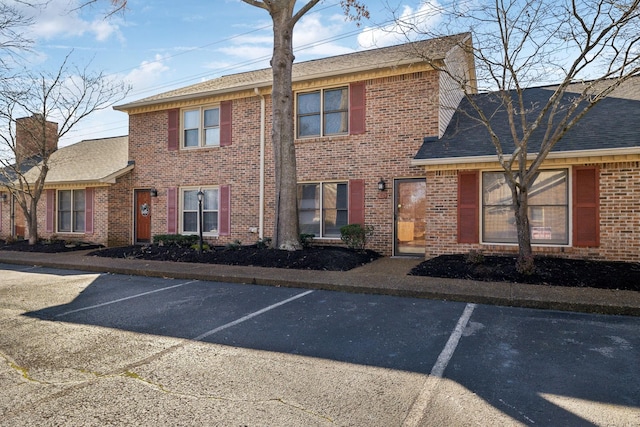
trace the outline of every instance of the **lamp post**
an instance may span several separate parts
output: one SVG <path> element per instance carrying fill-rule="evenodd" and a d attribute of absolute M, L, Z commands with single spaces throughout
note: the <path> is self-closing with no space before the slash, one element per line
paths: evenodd
<path fill-rule="evenodd" d="M 204 193 L 200 188 L 197 194 L 198 202 L 198 221 L 199 227 L 198 225 L 199 233 L 199 255 L 202 255 L 203 247 L 203 203 Z"/>

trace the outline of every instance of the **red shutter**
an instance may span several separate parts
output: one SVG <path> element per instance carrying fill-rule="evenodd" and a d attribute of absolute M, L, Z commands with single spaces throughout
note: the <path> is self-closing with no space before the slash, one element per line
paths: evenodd
<path fill-rule="evenodd" d="M 55 215 L 55 190 L 49 188 L 46 192 L 46 231 L 50 233 L 54 233 Z"/>
<path fill-rule="evenodd" d="M 232 101 L 223 101 L 220 105 L 220 146 L 224 147 L 232 144 Z"/>
<path fill-rule="evenodd" d="M 458 224 L 457 228 L 458 234 L 458 243 L 479 243 L 479 173 L 478 171 L 462 171 L 458 173 Z"/>
<path fill-rule="evenodd" d="M 94 230 L 94 200 L 95 188 L 86 188 L 85 191 L 85 234 L 93 234 Z"/>
<path fill-rule="evenodd" d="M 366 133 L 366 87 L 365 82 L 359 82 L 350 84 L 350 104 L 349 108 L 350 120 L 350 134 L 354 135 Z"/>
<path fill-rule="evenodd" d="M 595 166 L 588 166 L 586 167 L 574 167 L 573 173 L 573 245 L 579 247 L 592 247 L 599 246 L 599 168 Z"/>
<path fill-rule="evenodd" d="M 178 229 L 178 222 L 177 207 L 178 203 L 177 192 L 178 194 L 177 188 L 173 187 L 167 189 L 167 234 L 176 234 Z"/>
<path fill-rule="evenodd" d="M 349 188 L 348 223 L 352 224 L 356 223 L 364 226 L 365 219 L 364 215 L 365 207 L 364 180 L 361 179 L 349 180 Z"/>
<path fill-rule="evenodd" d="M 178 150 L 179 144 L 179 121 L 180 109 L 173 109 L 168 111 L 168 151 L 174 151 Z"/>
<path fill-rule="evenodd" d="M 230 209 L 230 185 L 221 185 L 219 189 L 219 210 L 218 227 L 219 235 L 224 236 L 230 235 L 231 222 Z"/>

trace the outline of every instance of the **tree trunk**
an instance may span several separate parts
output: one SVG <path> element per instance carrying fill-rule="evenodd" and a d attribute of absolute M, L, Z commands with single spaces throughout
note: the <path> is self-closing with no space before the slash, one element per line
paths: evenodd
<path fill-rule="evenodd" d="M 528 187 L 518 187 L 513 184 L 512 191 L 514 212 L 516 221 L 516 225 L 519 250 L 516 266 L 517 271 L 522 274 L 529 275 L 534 273 L 534 257 L 532 252 L 530 226 L 528 215 Z"/>
<path fill-rule="evenodd" d="M 29 237 L 28 241 L 30 245 L 35 245 L 38 240 L 38 234 L 37 211 L 37 201 L 32 197 L 29 202 L 30 206 L 30 210 L 24 211 L 25 221 L 27 222 L 27 226 Z"/>
<path fill-rule="evenodd" d="M 299 240 L 297 202 L 297 180 L 294 135 L 292 91 L 292 66 L 294 61 L 292 46 L 293 21 L 288 10 L 284 7 L 281 11 L 272 11 L 274 34 L 274 45 L 272 61 L 273 81 L 272 99 L 273 111 L 272 141 L 273 145 L 275 165 L 275 219 L 273 239 L 273 247 L 288 250 L 298 250 L 302 248 Z"/>

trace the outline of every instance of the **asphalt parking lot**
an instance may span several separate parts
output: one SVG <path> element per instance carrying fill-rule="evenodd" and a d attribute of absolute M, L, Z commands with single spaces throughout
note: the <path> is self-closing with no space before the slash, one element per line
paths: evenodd
<path fill-rule="evenodd" d="M 389 296 L 92 273 L 0 264 L 0 352 L 4 362 L 0 372 L 1 425 L 365 425 L 369 426 L 418 425 L 640 425 L 640 318 L 500 307 Z"/>

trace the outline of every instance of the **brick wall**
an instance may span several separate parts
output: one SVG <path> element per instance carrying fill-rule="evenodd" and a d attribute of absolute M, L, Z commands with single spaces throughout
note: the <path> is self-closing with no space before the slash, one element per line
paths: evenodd
<path fill-rule="evenodd" d="M 393 219 L 393 179 L 398 178 L 423 177 L 425 172 L 419 167 L 412 167 L 410 163 L 426 135 L 438 135 L 438 74 L 434 72 L 419 72 L 400 76 L 366 80 L 366 133 L 361 135 L 301 139 L 296 141 L 298 181 L 315 181 L 365 179 L 365 221 L 375 229 L 370 247 L 389 255 L 392 249 Z M 167 151 L 168 110 L 130 115 L 129 155 L 136 163 L 132 176 L 133 188 L 158 188 L 158 197 L 153 199 L 152 235 L 167 233 L 167 188 L 172 187 L 193 187 L 230 184 L 231 188 L 231 236 L 220 236 L 213 244 L 222 244 L 235 240 L 248 244 L 256 242 L 258 235 L 249 232 L 249 227 L 258 227 L 259 213 L 259 170 L 260 98 L 256 97 L 233 100 L 233 141 L 232 146 L 190 150 Z M 264 236 L 269 237 L 273 234 L 274 212 L 274 180 L 270 122 L 271 112 L 270 96 L 266 96 L 265 161 L 265 219 Z M 388 190 L 384 192 L 377 191 L 377 183 L 381 177 L 386 181 Z"/>
<path fill-rule="evenodd" d="M 640 162 L 600 164 L 600 247 L 579 248 L 575 247 L 546 247 L 534 246 L 534 253 L 565 257 L 640 262 Z M 456 236 L 457 201 L 457 171 L 430 171 L 427 175 L 427 240 L 426 257 L 430 258 L 441 254 L 466 253 L 471 249 L 481 249 L 488 254 L 517 253 L 517 245 L 500 245 L 458 244 Z"/>
<path fill-rule="evenodd" d="M 11 226 L 10 213 L 11 195 L 6 191 L 0 191 L 0 239 L 6 240 L 11 234 Z M 7 197 L 6 201 L 2 201 L 2 195 L 5 195 Z"/>

